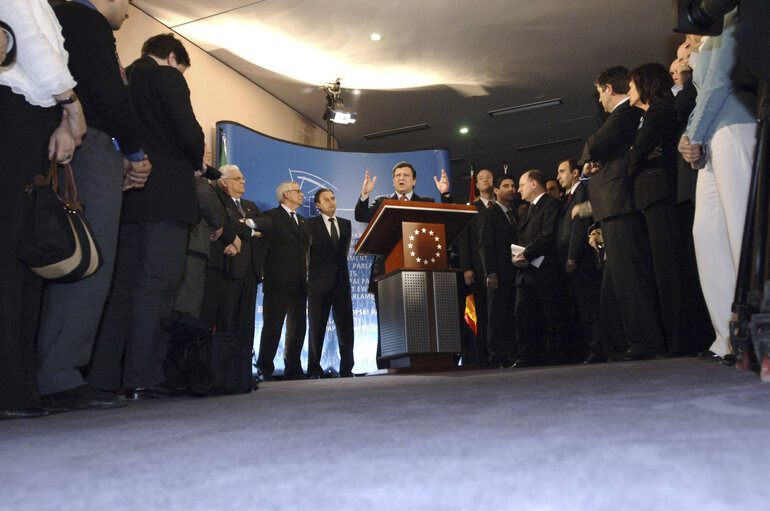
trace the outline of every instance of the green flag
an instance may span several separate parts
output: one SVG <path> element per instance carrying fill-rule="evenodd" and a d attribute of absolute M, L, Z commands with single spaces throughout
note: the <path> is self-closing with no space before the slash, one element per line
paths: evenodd
<path fill-rule="evenodd" d="M 219 167 L 221 167 L 228 164 L 228 159 L 226 143 L 226 136 L 223 130 L 221 133 L 221 143 L 220 148 Z"/>

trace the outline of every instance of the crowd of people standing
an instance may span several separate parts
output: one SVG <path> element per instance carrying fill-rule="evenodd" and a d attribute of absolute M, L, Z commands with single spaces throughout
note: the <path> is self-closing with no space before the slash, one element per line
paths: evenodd
<path fill-rule="evenodd" d="M 183 44 L 170 33 L 148 38 L 138 59 L 125 69 L 117 57 L 114 34 L 128 18 L 128 0 L 74 0 L 51 7 L 46 0 L 9 0 L 0 5 L 0 100 L 7 120 L 0 135 L 2 167 L 19 170 L 5 174 L 0 203 L 5 239 L 1 253 L 3 321 L 0 342 L 0 418 L 40 417 L 73 409 L 122 407 L 128 399 L 158 398 L 176 392 L 167 382 L 168 333 L 163 328 L 164 319 L 185 314 L 218 331 L 233 333 L 237 347 L 232 372 L 244 376 L 234 388 L 243 392 L 253 389 L 251 358 L 257 285 L 263 283 L 265 299 L 257 367 L 260 379 L 271 380 L 281 331 L 286 323 L 285 380 L 325 376 L 319 361 L 330 310 L 336 322 L 340 348 L 340 376 L 353 376 L 353 318 L 347 260 L 351 239 L 350 220 L 336 217 L 336 198 L 331 190 L 320 188 L 313 199 L 321 215 L 307 220 L 295 212 L 305 199 L 297 182 L 283 182 L 276 191 L 277 207 L 264 212 L 244 197 L 245 179 L 238 166 L 209 167 L 202 130 L 195 117 L 184 76 L 191 63 Z M 737 13 L 727 14 L 723 35 L 703 38 L 688 36 L 668 69 L 659 63 L 645 63 L 630 71 L 618 65 L 601 71 L 593 84 L 608 119 L 587 141 L 580 157 L 563 159 L 555 167 L 556 180 L 533 168 L 517 177 L 482 170 L 475 174 L 478 215 L 455 242 L 465 292 L 474 296 L 478 329 L 464 348 L 464 364 L 498 368 L 582 362 L 620 361 L 698 354 L 730 361 L 729 326 L 755 142 L 756 79 L 741 70 L 735 36 Z M 81 201 L 104 260 L 101 271 L 78 282 L 45 284 L 16 258 L 15 250 L 33 199 L 22 191 L 51 159 L 72 167 Z M 382 199 L 433 200 L 413 194 L 418 171 L 406 161 L 393 167 L 394 193 L 368 202 L 375 180 L 367 172 L 355 212 L 356 220 L 368 222 Z M 310 358 L 306 375 L 299 357 L 306 331 L 305 304 L 309 304 Z M 442 201 L 452 201 L 448 176 L 434 180 Z M 381 261 L 374 260 L 372 277 L 382 274 Z"/>

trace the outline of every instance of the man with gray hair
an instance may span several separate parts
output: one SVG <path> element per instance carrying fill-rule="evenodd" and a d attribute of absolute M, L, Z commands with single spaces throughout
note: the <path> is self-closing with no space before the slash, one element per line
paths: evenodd
<path fill-rule="evenodd" d="M 267 380 L 272 379 L 274 368 L 273 360 L 276 354 L 284 321 L 286 319 L 286 331 L 283 357 L 285 366 L 284 379 L 305 379 L 300 363 L 300 357 L 306 329 L 307 274 L 307 261 L 309 250 L 309 231 L 305 223 L 305 218 L 296 213 L 296 209 L 303 204 L 304 196 L 297 182 L 287 181 L 280 184 L 276 191 L 279 206 L 265 213 L 273 222 L 273 231 L 268 240 L 268 247 L 264 265 L 264 275 L 263 326 L 257 365 L 263 379 Z"/>

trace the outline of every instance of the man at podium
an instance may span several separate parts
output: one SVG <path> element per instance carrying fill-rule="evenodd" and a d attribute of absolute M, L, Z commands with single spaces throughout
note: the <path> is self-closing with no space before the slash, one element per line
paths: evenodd
<path fill-rule="evenodd" d="M 395 164 L 392 171 L 394 193 L 378 196 L 373 204 L 369 205 L 369 197 L 377 181 L 377 177 L 370 177 L 370 171 L 366 171 L 360 198 L 355 207 L 355 221 L 369 223 L 372 219 L 383 201 L 387 199 L 405 201 L 435 202 L 433 198 L 420 196 L 413 192 L 417 181 L 417 173 L 412 164 L 408 162 L 402 161 Z M 376 307 L 378 311 L 378 324 L 379 326 L 379 302 L 375 278 L 385 273 L 385 256 L 376 256 L 373 262 L 370 275 L 369 292 L 374 294 Z M 452 203 L 449 180 L 446 173 L 442 168 L 440 180 L 434 176 L 434 181 L 437 189 L 441 195 L 441 203 Z M 377 366 L 379 370 L 389 366 L 388 361 L 380 361 L 381 351 L 381 344 L 378 325 Z"/>

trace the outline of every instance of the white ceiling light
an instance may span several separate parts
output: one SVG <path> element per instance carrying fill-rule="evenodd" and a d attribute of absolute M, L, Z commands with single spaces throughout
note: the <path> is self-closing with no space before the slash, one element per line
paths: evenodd
<path fill-rule="evenodd" d="M 252 23 L 228 22 L 212 19 L 201 23 L 193 23 L 179 27 L 178 31 L 189 39 L 206 42 L 202 45 L 206 51 L 212 51 L 218 48 L 225 48 L 254 64 L 269 70 L 303 82 L 320 85 L 327 81 L 330 74 L 345 77 L 346 86 L 350 88 L 367 89 L 397 89 L 428 86 L 448 82 L 445 78 L 437 73 L 414 67 L 397 65 L 387 66 L 370 64 L 360 66 L 294 40 L 261 26 Z"/>

